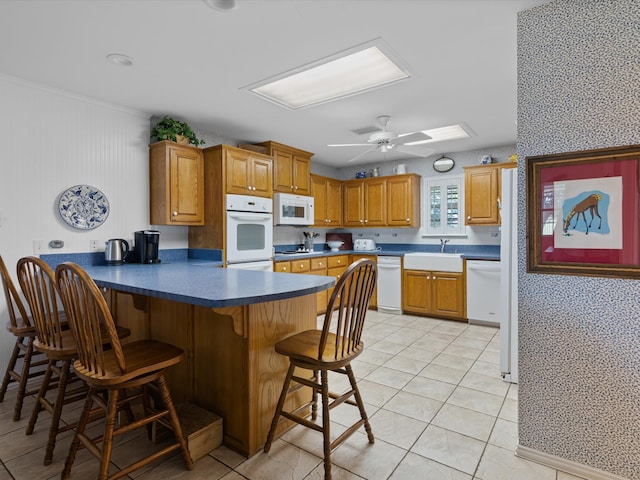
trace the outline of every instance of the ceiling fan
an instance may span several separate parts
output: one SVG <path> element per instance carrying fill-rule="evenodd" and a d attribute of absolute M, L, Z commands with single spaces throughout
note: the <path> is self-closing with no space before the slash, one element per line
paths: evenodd
<path fill-rule="evenodd" d="M 391 117 L 388 115 L 377 116 L 377 120 L 381 130 L 376 132 L 372 133 L 366 143 L 344 144 L 329 144 L 328 147 L 340 147 L 367 146 L 372 147 L 347 161 L 352 162 L 372 151 L 379 150 L 383 153 L 393 150 L 415 156 L 426 157 L 433 153 L 433 149 L 426 148 L 421 145 L 407 145 L 412 143 L 431 139 L 431 137 L 423 132 L 419 132 L 406 134 L 397 134 L 386 129 Z"/>

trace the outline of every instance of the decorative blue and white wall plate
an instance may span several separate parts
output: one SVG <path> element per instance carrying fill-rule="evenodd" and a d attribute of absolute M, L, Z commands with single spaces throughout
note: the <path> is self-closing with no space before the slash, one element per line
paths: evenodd
<path fill-rule="evenodd" d="M 64 221 L 73 228 L 87 230 L 93 229 L 101 225 L 107 219 L 109 212 L 109 203 L 105 195 L 97 188 L 87 185 L 76 185 L 64 191 L 60 196 L 58 204 L 58 209 L 61 216 Z"/>

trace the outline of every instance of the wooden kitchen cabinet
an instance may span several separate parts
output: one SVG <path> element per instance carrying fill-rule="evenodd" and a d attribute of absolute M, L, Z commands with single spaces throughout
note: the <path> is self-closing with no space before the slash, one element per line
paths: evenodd
<path fill-rule="evenodd" d="M 464 273 L 436 272 L 417 270 L 404 270 L 402 280 L 402 308 L 404 312 L 450 318 L 465 321 Z"/>
<path fill-rule="evenodd" d="M 314 226 L 334 228 L 342 226 L 342 182 L 338 180 L 318 175 L 311 174 L 311 194 L 314 198 Z"/>
<path fill-rule="evenodd" d="M 348 227 L 365 227 L 386 226 L 387 200 L 387 183 L 386 179 L 381 177 L 362 180 L 358 179 L 343 182 L 343 226 Z"/>
<path fill-rule="evenodd" d="M 464 168 L 465 188 L 465 225 L 497 226 L 501 224 L 499 205 L 499 200 L 501 197 L 501 173 L 503 168 L 512 168 L 516 165 L 512 163 L 506 163 L 502 164 L 493 164 L 474 166 Z"/>
<path fill-rule="evenodd" d="M 291 193 L 299 195 L 310 195 L 311 190 L 310 179 L 310 163 L 313 153 L 308 152 L 272 141 L 268 141 L 257 144 L 267 148 L 267 154 L 273 158 L 273 192 Z"/>
<path fill-rule="evenodd" d="M 205 221 L 204 192 L 204 169 L 203 152 L 200 148 L 179 144 L 169 141 L 161 141 L 150 145 L 149 156 L 150 190 L 150 223 L 154 225 L 203 225 Z"/>
<path fill-rule="evenodd" d="M 420 227 L 420 176 L 415 174 L 400 175 L 392 176 L 386 178 L 387 186 L 386 222 L 387 226 L 400 227 Z"/>
<path fill-rule="evenodd" d="M 272 197 L 271 182 L 271 169 L 272 161 L 270 157 L 256 152 L 241 149 L 226 145 L 216 145 L 202 150 L 204 157 L 204 226 L 189 226 L 189 248 L 226 249 L 226 194 L 231 193 L 267 197 Z"/>
<path fill-rule="evenodd" d="M 289 261 L 280 261 L 274 262 L 274 272 L 291 273 L 300 273 L 327 276 L 327 257 L 313 257 L 315 258 L 297 259 Z M 325 312 L 328 299 L 327 290 L 316 293 L 317 315 L 321 314 Z"/>
<path fill-rule="evenodd" d="M 224 154 L 226 162 L 226 193 L 231 194 L 236 194 L 251 195 L 270 198 L 273 196 L 272 179 L 272 160 L 270 157 L 251 151 L 225 146 Z"/>
<path fill-rule="evenodd" d="M 349 265 L 349 255 L 337 255 L 333 256 L 327 256 L 327 275 L 336 277 L 336 283 L 337 283 Z M 334 287 L 327 290 L 328 300 L 333 293 Z"/>

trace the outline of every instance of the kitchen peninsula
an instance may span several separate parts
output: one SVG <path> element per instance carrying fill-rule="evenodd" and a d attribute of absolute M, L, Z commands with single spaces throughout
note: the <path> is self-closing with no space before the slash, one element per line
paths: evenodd
<path fill-rule="evenodd" d="M 132 329 L 130 341 L 145 338 L 161 340 L 183 348 L 186 353 L 186 360 L 166 372 L 175 403 L 190 401 L 223 417 L 224 444 L 249 457 L 259 451 L 266 438 L 287 368 L 287 359 L 275 353 L 273 346 L 278 339 L 296 332 L 316 327 L 316 293 L 331 287 L 335 282 L 334 277 L 289 274 L 216 268 L 213 262 L 189 260 L 151 265 L 94 266 L 85 268 L 97 284 L 105 289 L 105 294 L 117 323 Z M 302 390 L 290 401 L 302 403 L 310 397 Z"/>

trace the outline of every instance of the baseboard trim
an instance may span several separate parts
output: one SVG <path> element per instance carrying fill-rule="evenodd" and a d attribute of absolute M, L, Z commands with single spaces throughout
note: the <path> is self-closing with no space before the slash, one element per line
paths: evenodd
<path fill-rule="evenodd" d="M 628 480 L 627 478 L 618 476 L 611 473 L 553 455 L 542 452 L 531 448 L 518 445 L 515 452 L 516 456 L 539 463 L 588 480 Z"/>

